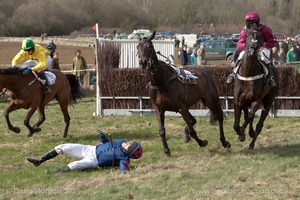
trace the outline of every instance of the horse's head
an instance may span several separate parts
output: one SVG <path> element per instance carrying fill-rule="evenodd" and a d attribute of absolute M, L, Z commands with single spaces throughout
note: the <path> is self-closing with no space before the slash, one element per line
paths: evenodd
<path fill-rule="evenodd" d="M 154 47 L 152 41 L 155 35 L 156 31 L 155 31 L 148 37 L 140 38 L 139 41 L 137 48 L 138 52 L 139 59 L 139 63 L 143 70 L 144 69 L 148 69 L 152 68 L 155 62 L 159 62 L 158 61 Z"/>
<path fill-rule="evenodd" d="M 253 26 L 247 33 L 246 47 L 246 51 L 251 55 L 257 55 L 258 50 L 263 46 L 263 38 L 261 32 L 262 27 Z"/>

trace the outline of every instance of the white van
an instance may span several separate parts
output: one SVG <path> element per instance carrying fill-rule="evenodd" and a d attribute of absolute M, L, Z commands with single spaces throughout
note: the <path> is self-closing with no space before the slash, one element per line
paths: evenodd
<path fill-rule="evenodd" d="M 150 30 L 146 29 L 136 29 L 138 30 L 134 30 L 129 36 L 128 34 L 128 39 L 138 39 L 140 37 L 147 37 L 151 35 L 152 33 Z"/>

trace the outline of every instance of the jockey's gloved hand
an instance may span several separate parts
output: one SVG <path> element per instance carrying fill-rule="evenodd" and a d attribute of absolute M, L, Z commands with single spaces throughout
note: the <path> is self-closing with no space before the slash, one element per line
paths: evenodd
<path fill-rule="evenodd" d="M 24 74 L 27 74 L 31 72 L 32 71 L 31 68 L 27 68 L 24 70 Z"/>
<path fill-rule="evenodd" d="M 101 142 L 104 143 L 105 143 L 109 141 L 105 134 L 100 130 L 98 130 L 98 134 L 100 137 Z"/>

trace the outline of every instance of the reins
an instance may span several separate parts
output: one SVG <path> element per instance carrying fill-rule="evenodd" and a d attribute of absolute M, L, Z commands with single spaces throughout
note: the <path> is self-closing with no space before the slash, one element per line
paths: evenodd
<path fill-rule="evenodd" d="M 21 88 L 20 92 L 16 92 L 16 94 L 20 94 L 26 89 L 34 83 L 37 79 L 36 77 L 35 79 L 34 79 L 22 89 Z"/>
<path fill-rule="evenodd" d="M 11 90 L 15 96 L 20 95 L 23 91 L 31 86 L 37 79 L 37 77 L 35 78 L 29 83 L 19 91 L 18 92 L 15 88 L 11 88 L 15 91 L 13 91 L 10 89 L 8 90 Z M 10 86 L 8 84 L 4 84 L 2 80 L 1 82 L 4 86 L 6 85 Z M 1 95 L 4 95 L 3 91 L 2 93 L 1 91 Z M 9 89 L 6 87 L 5 87 L 5 88 Z"/>

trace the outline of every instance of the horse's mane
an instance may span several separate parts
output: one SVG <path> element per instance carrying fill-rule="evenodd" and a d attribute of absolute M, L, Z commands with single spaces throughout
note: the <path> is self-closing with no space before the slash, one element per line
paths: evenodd
<path fill-rule="evenodd" d="M 19 72 L 19 69 L 17 68 L 3 68 L 5 69 L 0 69 L 0 74 L 7 74 L 5 75 L 15 74 Z"/>

